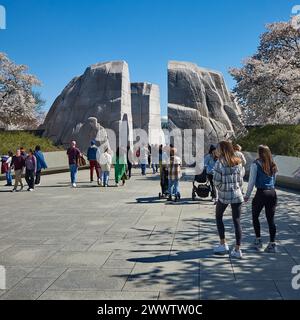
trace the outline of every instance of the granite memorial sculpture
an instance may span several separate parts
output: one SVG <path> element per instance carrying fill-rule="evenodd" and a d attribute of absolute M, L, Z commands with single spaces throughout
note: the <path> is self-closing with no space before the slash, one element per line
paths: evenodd
<path fill-rule="evenodd" d="M 132 140 L 131 96 L 128 65 L 123 61 L 114 61 L 112 62 L 98 63 L 87 68 L 83 75 L 74 78 L 65 88 L 55 101 L 47 115 L 43 126 L 44 130 L 44 135 L 52 140 L 57 144 L 68 145 L 71 140 L 77 138 L 82 126 L 85 125 L 90 117 L 96 118 L 100 125 L 106 129 L 111 129 L 115 132 L 117 140 L 121 137 L 126 140 Z M 88 139 L 88 137 L 82 136 L 81 140 Z M 86 129 L 82 129 L 86 133 Z"/>
<path fill-rule="evenodd" d="M 171 129 L 177 128 L 182 129 L 204 129 L 205 141 L 206 149 L 209 144 L 216 143 L 221 140 L 230 138 L 244 130 L 244 127 L 240 119 L 240 111 L 225 83 L 222 73 L 202 68 L 192 63 L 172 61 L 168 63 L 168 111 L 169 125 Z"/>
<path fill-rule="evenodd" d="M 148 144 L 159 144 L 162 142 L 161 129 L 161 123 L 160 100 L 160 93 L 158 85 L 143 82 L 141 83 L 132 83 L 131 86 L 132 117 L 133 121 L 133 129 L 143 129 L 147 133 L 148 137 Z"/>
<path fill-rule="evenodd" d="M 92 140 L 95 140 L 97 146 L 100 146 L 103 151 L 107 148 L 111 149 L 110 148 L 110 145 L 106 129 L 101 126 L 98 122 L 97 118 L 93 117 L 91 117 L 87 119 L 87 120 L 83 125 L 78 128 L 78 131 L 74 132 L 74 138 L 77 142 L 78 147 L 83 151 L 81 152 L 86 152 Z"/>
<path fill-rule="evenodd" d="M 119 137 L 123 146 L 133 142 L 133 129 L 144 129 L 148 135 L 150 144 L 158 144 L 165 140 L 158 132 L 161 128 L 160 103 L 160 94 L 158 85 L 143 82 L 130 84 L 128 65 L 123 61 L 113 61 L 94 64 L 86 69 L 84 74 L 71 80 L 54 102 L 46 117 L 45 121 L 41 129 L 44 129 L 44 135 L 52 140 L 57 144 L 68 146 L 71 140 L 76 139 L 80 147 L 85 148 L 91 139 L 95 139 L 98 144 L 106 138 L 113 150 L 119 143 Z M 231 138 L 243 131 L 244 127 L 240 119 L 240 110 L 227 87 L 221 73 L 199 67 L 193 63 L 170 61 L 168 67 L 168 129 L 204 129 L 206 147 L 223 139 Z M 116 139 L 110 134 L 113 130 Z"/>

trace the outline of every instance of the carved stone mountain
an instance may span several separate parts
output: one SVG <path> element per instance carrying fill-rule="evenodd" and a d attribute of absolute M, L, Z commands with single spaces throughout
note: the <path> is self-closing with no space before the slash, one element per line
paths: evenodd
<path fill-rule="evenodd" d="M 148 143 L 153 144 L 159 144 L 161 141 L 160 137 L 161 129 L 160 102 L 160 93 L 158 85 L 143 82 L 141 83 L 132 83 L 131 86 L 132 115 L 133 121 L 133 129 L 143 129 L 147 134 L 149 138 Z"/>
<path fill-rule="evenodd" d="M 89 147 L 92 140 L 95 140 L 97 146 L 101 146 L 101 150 L 103 151 L 107 148 L 111 149 L 110 148 L 110 146 L 108 136 L 105 128 L 104 128 L 98 123 L 97 118 L 93 117 L 91 117 L 87 119 L 87 120 L 79 129 L 79 130 L 74 133 L 74 138 L 77 142 L 78 147 L 79 147 L 82 152 L 86 153 Z"/>
<path fill-rule="evenodd" d="M 45 130 L 44 135 L 59 144 L 67 145 L 71 140 L 76 138 L 82 126 L 87 122 L 90 117 L 96 118 L 98 123 L 106 129 L 111 129 L 115 131 L 118 140 L 121 135 L 124 139 L 124 135 L 119 131 L 125 129 L 121 124 L 124 120 L 127 132 L 128 130 L 128 137 L 132 135 L 131 96 L 128 65 L 123 61 L 114 61 L 112 62 L 98 63 L 87 68 L 83 75 L 74 78 L 65 88 L 55 101 L 47 115 L 43 126 Z M 83 135 L 81 139 L 90 140 Z"/>
<path fill-rule="evenodd" d="M 243 125 L 240 119 L 240 111 L 225 83 L 224 79 L 221 73 L 199 67 L 193 63 L 172 61 L 168 64 L 168 116 L 171 127 L 182 129 L 205 129 L 205 142 L 206 146 L 212 143 L 216 143 L 223 139 L 228 138 L 243 130 Z"/>

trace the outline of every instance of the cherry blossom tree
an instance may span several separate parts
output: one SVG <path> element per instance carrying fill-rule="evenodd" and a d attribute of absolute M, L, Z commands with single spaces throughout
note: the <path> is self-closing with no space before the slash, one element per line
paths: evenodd
<path fill-rule="evenodd" d="M 267 31 L 261 35 L 260 42 L 257 52 L 251 57 L 245 60 L 242 68 L 231 68 L 230 72 L 237 83 L 234 92 L 242 108 L 245 123 L 249 125 L 274 124 L 288 124 L 299 123 L 300 119 L 300 29 L 295 28 L 292 22 L 280 22 L 267 25 Z"/>
<path fill-rule="evenodd" d="M 24 65 L 18 65 L 11 61 L 6 54 L 0 52 L 0 122 L 7 128 L 19 128 L 19 129 L 37 126 L 40 120 L 41 114 L 41 105 L 44 103 L 40 96 L 40 94 L 33 91 L 33 87 L 40 85 L 40 81 L 33 75 L 27 73 L 28 67 Z"/>

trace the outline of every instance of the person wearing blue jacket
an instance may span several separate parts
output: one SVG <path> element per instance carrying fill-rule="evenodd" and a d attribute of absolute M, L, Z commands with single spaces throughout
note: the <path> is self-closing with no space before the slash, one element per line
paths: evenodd
<path fill-rule="evenodd" d="M 258 159 L 251 165 L 249 181 L 247 192 L 245 198 L 245 202 L 248 201 L 255 186 L 257 190 L 254 198 L 252 202 L 252 213 L 253 225 L 256 237 L 254 244 L 255 249 L 258 251 L 262 251 L 263 247 L 261 236 L 261 231 L 259 217 L 261 212 L 265 207 L 265 213 L 269 228 L 270 242 L 264 251 L 270 253 L 274 253 L 277 251 L 275 242 L 276 232 L 276 227 L 274 219 L 277 203 L 277 194 L 275 188 L 276 175 L 278 171 L 277 166 L 273 160 L 272 154 L 268 146 L 262 145 L 258 149 Z"/>
<path fill-rule="evenodd" d="M 38 186 L 40 185 L 40 182 L 41 172 L 43 169 L 47 169 L 47 165 L 43 154 L 39 145 L 38 144 L 35 148 L 34 156 L 35 156 L 37 162 L 36 166 L 36 170 L 35 185 Z"/>
<path fill-rule="evenodd" d="M 94 170 L 95 169 L 97 177 L 97 180 L 99 185 L 101 184 L 100 173 L 100 166 L 98 162 L 97 161 L 97 152 L 100 152 L 100 148 L 98 151 L 98 147 L 96 145 L 96 141 L 92 139 L 91 144 L 87 151 L 87 158 L 90 164 L 90 182 L 93 182 L 93 178 Z"/>
<path fill-rule="evenodd" d="M 211 192 L 212 200 L 216 205 L 217 201 L 217 192 L 213 181 L 214 173 L 214 168 L 216 164 L 218 159 L 217 154 L 217 149 L 215 145 L 211 145 L 209 151 L 209 153 L 205 155 L 204 160 L 204 168 L 206 171 L 207 177 L 211 186 Z"/>

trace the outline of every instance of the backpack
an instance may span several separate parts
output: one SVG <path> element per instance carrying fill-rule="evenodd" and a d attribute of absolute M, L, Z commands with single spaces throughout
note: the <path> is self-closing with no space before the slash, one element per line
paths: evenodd
<path fill-rule="evenodd" d="M 9 171 L 9 167 L 8 162 L 7 164 L 5 160 L 2 160 L 1 163 L 1 174 L 4 174 L 8 172 Z"/>

